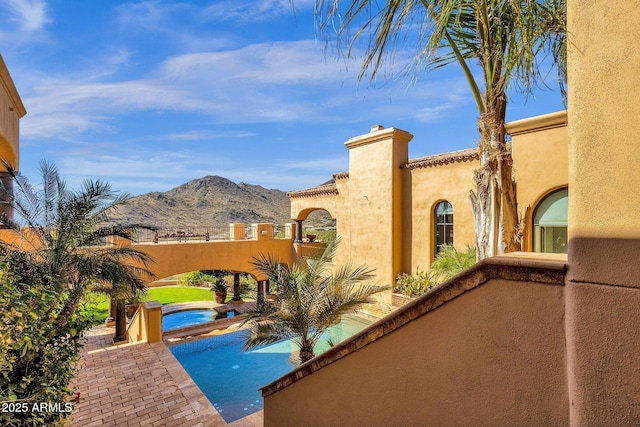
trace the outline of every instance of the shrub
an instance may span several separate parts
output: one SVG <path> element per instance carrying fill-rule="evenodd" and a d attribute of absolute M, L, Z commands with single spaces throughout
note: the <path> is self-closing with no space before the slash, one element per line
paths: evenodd
<path fill-rule="evenodd" d="M 394 292 L 402 294 L 411 297 L 416 297 L 424 293 L 438 284 L 437 278 L 433 271 L 429 270 L 425 272 L 425 271 L 416 270 L 416 274 L 412 275 L 407 273 L 404 273 L 397 278 L 394 288 Z"/>
<path fill-rule="evenodd" d="M 3 262 L 0 266 L 0 306 L 5 308 L 0 313 L 0 402 L 15 405 L 19 410 L 0 413 L 0 425 L 52 425 L 57 423 L 69 413 L 73 407 L 69 383 L 76 373 L 76 366 L 79 356 L 81 334 L 90 324 L 90 320 L 81 309 L 73 314 L 68 313 L 67 295 L 52 290 L 50 285 L 43 283 L 44 279 L 32 279 L 25 283 L 16 275 L 10 272 L 8 262 Z M 59 411 L 44 411 L 34 410 L 34 405 L 41 404 L 59 405 Z M 63 322 L 57 321 L 62 317 L 67 319 Z"/>
<path fill-rule="evenodd" d="M 440 252 L 432 264 L 431 269 L 436 275 L 440 283 L 447 280 L 466 269 L 472 266 L 476 263 L 476 251 L 474 246 L 467 245 L 464 251 L 459 251 L 453 246 L 445 246 Z"/>
<path fill-rule="evenodd" d="M 216 280 L 216 278 L 210 275 L 208 275 L 200 271 L 194 271 L 183 274 L 179 284 L 185 286 L 194 286 L 198 287 L 209 286 L 209 282 L 210 283 Z"/>
<path fill-rule="evenodd" d="M 476 263 L 476 249 L 468 244 L 464 251 L 458 251 L 454 246 L 446 246 L 438 255 L 432 264 L 431 268 L 425 272 L 417 270 L 414 275 L 405 273 L 397 277 L 394 288 L 394 292 L 408 296 L 415 297 L 420 295 L 437 285 L 447 280 L 466 269 L 470 267 Z"/>

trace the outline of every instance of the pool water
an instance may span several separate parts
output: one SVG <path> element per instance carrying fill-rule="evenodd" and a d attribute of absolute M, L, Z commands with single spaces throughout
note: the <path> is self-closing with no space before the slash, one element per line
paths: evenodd
<path fill-rule="evenodd" d="M 167 331 L 172 329 L 196 325 L 202 323 L 209 322 L 218 319 L 232 317 L 234 316 L 235 312 L 231 311 L 223 315 L 218 313 L 214 310 L 210 309 L 195 309 L 193 310 L 188 310 L 167 314 L 163 316 L 163 331 Z"/>
<path fill-rule="evenodd" d="M 256 348 L 246 352 L 242 350 L 242 332 L 235 332 L 168 347 L 172 353 L 225 420 L 228 423 L 249 415 L 263 409 L 263 400 L 258 388 L 264 386 L 292 370 L 295 366 L 290 360 L 292 352 L 298 349 L 290 340 Z M 341 323 L 331 328 L 325 335 L 335 342 L 344 340 L 370 324 L 367 320 L 352 318 L 344 318 Z M 316 355 L 328 349 L 325 338 L 316 347 Z"/>

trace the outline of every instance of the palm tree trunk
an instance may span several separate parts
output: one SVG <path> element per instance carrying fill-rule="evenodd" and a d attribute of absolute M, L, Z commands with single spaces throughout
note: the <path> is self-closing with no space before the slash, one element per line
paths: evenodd
<path fill-rule="evenodd" d="M 310 343 L 305 341 L 300 347 L 300 362 L 301 364 L 306 362 L 314 358 L 315 356 L 313 349 L 313 345 Z"/>
<path fill-rule="evenodd" d="M 126 310 L 124 300 L 120 299 L 117 299 L 116 304 L 116 320 L 115 333 L 114 342 L 126 341 Z"/>
<path fill-rule="evenodd" d="M 233 300 L 236 301 L 241 300 L 240 293 L 240 273 L 234 272 L 233 293 Z"/>
<path fill-rule="evenodd" d="M 470 198 L 474 215 L 478 260 L 504 253 L 520 250 L 521 237 L 522 233 L 517 211 L 516 184 L 512 172 L 512 160 L 511 153 L 506 144 L 504 126 L 504 116 L 502 108 L 497 108 L 480 116 L 478 123 L 481 139 L 479 150 L 480 166 L 474 173 L 475 191 L 470 191 Z"/>

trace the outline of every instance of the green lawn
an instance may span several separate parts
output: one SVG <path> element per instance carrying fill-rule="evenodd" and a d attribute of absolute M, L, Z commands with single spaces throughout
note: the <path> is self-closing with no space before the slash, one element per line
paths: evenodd
<path fill-rule="evenodd" d="M 208 288 L 184 287 L 161 287 L 157 288 L 149 288 L 142 299 L 146 301 L 158 300 L 163 305 L 167 304 L 196 301 L 213 301 L 213 294 Z M 109 307 L 109 301 L 107 296 L 95 293 L 89 293 L 87 299 L 89 303 L 88 309 L 96 324 L 104 322 L 108 315 Z"/>
<path fill-rule="evenodd" d="M 195 301 L 213 301 L 213 293 L 208 288 L 186 287 L 160 287 L 158 288 L 152 288 L 148 289 L 144 297 L 144 301 L 158 300 L 162 305 L 177 303 Z"/>

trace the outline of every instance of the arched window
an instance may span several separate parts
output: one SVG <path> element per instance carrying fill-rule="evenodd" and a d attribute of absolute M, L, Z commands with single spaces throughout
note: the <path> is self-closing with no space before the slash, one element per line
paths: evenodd
<path fill-rule="evenodd" d="M 539 203 L 534 212 L 533 250 L 537 252 L 558 253 L 567 253 L 568 204 L 568 189 L 564 188 L 553 192 L 548 195 Z"/>
<path fill-rule="evenodd" d="M 437 204 L 435 208 L 435 228 L 434 232 L 435 238 L 435 249 L 434 254 L 436 257 L 445 245 L 453 245 L 453 239 L 454 235 L 453 226 L 454 219 L 453 218 L 453 206 L 447 201 L 442 201 Z"/>

